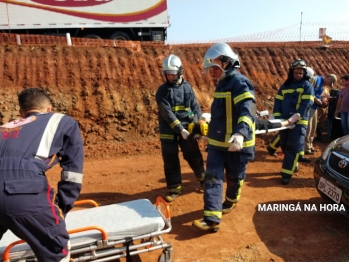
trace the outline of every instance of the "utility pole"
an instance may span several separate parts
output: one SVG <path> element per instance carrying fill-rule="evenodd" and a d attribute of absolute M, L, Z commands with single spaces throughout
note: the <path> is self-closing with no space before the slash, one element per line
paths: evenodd
<path fill-rule="evenodd" d="M 301 37 L 302 23 L 302 16 L 303 12 L 301 12 L 301 16 L 300 29 L 300 40 L 299 44 L 301 44 Z"/>

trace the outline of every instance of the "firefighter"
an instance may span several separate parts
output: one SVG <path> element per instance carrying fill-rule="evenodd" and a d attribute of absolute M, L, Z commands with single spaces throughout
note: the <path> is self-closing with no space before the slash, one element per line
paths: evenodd
<path fill-rule="evenodd" d="M 5 124 L 0 127 L 0 193 L 1 197 L 0 212 L 0 238 L 9 229 L 18 237 L 28 243 L 39 262 L 69 261 L 69 235 L 66 229 L 65 216 L 73 207 L 75 201 L 78 197 L 81 189 L 83 175 L 82 173 L 84 158 L 83 142 L 81 136 L 78 123 L 72 118 L 66 115 L 57 113 L 51 113 L 51 100 L 41 88 L 27 88 L 18 95 L 20 114 L 23 118 Z M 58 193 L 48 184 L 45 171 L 59 163 L 62 169 L 61 179 L 58 183 Z"/>
<path fill-rule="evenodd" d="M 267 148 L 268 153 L 272 156 L 277 156 L 277 152 L 276 154 L 277 149 L 280 145 L 280 135 L 278 134 L 274 136 L 270 142 L 270 143 Z M 299 162 L 311 163 L 311 159 L 305 157 L 304 147 L 302 147 L 302 149 L 299 153 L 298 163 Z M 306 78 L 309 82 L 314 76 L 314 71 L 312 68 L 308 67 L 306 69 Z"/>
<path fill-rule="evenodd" d="M 159 87 L 156 93 L 156 100 L 158 107 L 158 116 L 162 156 L 164 164 L 164 170 L 168 192 L 164 200 L 170 202 L 176 199 L 182 191 L 182 180 L 179 156 L 179 146 L 183 154 L 183 156 L 193 170 L 197 180 L 203 184 L 204 178 L 204 165 L 203 158 L 196 140 L 190 147 L 187 140 L 189 135 L 188 126 L 191 122 L 197 122 L 201 116 L 201 110 L 195 94 L 192 87 L 183 77 L 183 68 L 182 63 L 179 57 L 172 54 L 164 59 L 162 66 L 162 71 L 167 81 Z"/>
<path fill-rule="evenodd" d="M 300 59 L 293 61 L 289 69 L 288 77 L 279 89 L 275 98 L 273 114 L 276 119 L 280 119 L 281 118 L 286 119 L 295 113 L 299 113 L 301 118 L 293 129 L 287 129 L 279 131 L 280 137 L 280 145 L 284 155 L 281 173 L 281 184 L 286 185 L 289 183 L 293 173 L 298 170 L 298 158 L 301 151 L 303 151 L 304 143 L 309 116 L 309 112 L 314 100 L 314 90 L 311 84 L 307 79 L 306 64 L 304 60 Z"/>
<path fill-rule="evenodd" d="M 192 225 L 202 230 L 217 232 L 223 215 L 232 211 L 241 197 L 241 192 L 243 184 L 245 180 L 247 163 L 254 158 L 255 136 L 255 117 L 256 112 L 255 108 L 254 87 L 250 81 L 236 69 L 240 67 L 240 63 L 237 53 L 236 55 L 227 43 L 217 43 L 210 47 L 207 51 L 204 57 L 204 73 L 209 72 L 212 77 L 218 80 L 215 90 L 214 97 L 211 107 L 211 120 L 209 124 L 208 135 L 208 153 L 206 167 L 204 189 L 204 212 L 202 220 L 194 220 Z M 225 200 L 222 205 L 224 171 L 226 172 L 227 186 L 225 194 Z"/>

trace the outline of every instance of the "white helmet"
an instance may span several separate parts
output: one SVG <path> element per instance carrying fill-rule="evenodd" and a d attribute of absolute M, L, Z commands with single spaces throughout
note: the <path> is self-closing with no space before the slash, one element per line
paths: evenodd
<path fill-rule="evenodd" d="M 219 67 L 225 72 L 227 72 L 232 66 L 236 68 L 240 68 L 240 64 L 239 59 L 237 54 L 233 52 L 233 51 L 229 45 L 225 43 L 216 43 L 208 49 L 204 57 L 204 61 L 203 66 L 204 70 L 214 66 L 218 66 Z M 228 67 L 229 63 L 231 63 L 230 67 Z"/>
<path fill-rule="evenodd" d="M 315 74 L 313 69 L 309 67 L 306 67 L 306 69 L 307 77 L 312 78 Z"/>
<path fill-rule="evenodd" d="M 164 59 L 162 66 L 162 70 L 164 74 L 168 73 L 169 74 L 178 74 L 179 77 L 181 77 L 183 73 L 183 68 L 182 63 L 179 57 L 172 54 L 169 55 L 169 56 Z"/>
<path fill-rule="evenodd" d="M 182 63 L 179 57 L 172 54 L 170 55 L 164 59 L 162 66 L 162 70 L 167 82 L 170 86 L 174 86 L 180 84 L 182 81 L 182 76 L 184 71 L 183 68 Z M 177 74 L 177 78 L 175 80 L 171 81 L 169 81 L 167 75 L 165 74 Z"/>

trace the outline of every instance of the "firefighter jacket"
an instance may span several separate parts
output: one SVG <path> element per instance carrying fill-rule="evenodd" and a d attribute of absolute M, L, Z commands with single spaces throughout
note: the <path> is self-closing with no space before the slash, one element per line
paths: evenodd
<path fill-rule="evenodd" d="M 283 84 L 278 91 L 276 97 L 275 97 L 273 114 L 276 119 L 287 119 L 295 113 L 299 113 L 301 117 L 297 124 L 299 124 L 307 126 L 308 124 L 310 107 L 313 105 L 314 99 L 314 89 L 310 82 L 306 80 L 302 80 L 297 82 L 292 82 L 286 86 Z"/>
<path fill-rule="evenodd" d="M 50 190 L 45 174 L 45 172 L 59 162 L 62 169 L 61 174 L 61 178 L 58 184 L 57 200 L 60 208 L 65 215 L 72 208 L 74 203 L 78 197 L 82 186 L 84 156 L 83 143 L 78 124 L 74 119 L 66 115 L 57 113 L 33 113 L 23 119 L 17 120 L 5 124 L 0 127 L 0 176 L 1 183 L 4 183 L 5 191 L 9 194 L 34 193 L 38 193 L 45 189 Z"/>
<path fill-rule="evenodd" d="M 201 110 L 195 94 L 191 86 L 188 82 L 183 79 L 181 84 L 172 87 L 166 83 L 160 86 L 156 93 L 156 100 L 158 107 L 158 116 L 160 136 L 160 141 L 173 141 L 180 132 L 184 129 L 188 129 L 188 124 L 192 122 L 196 122 L 201 115 Z"/>
<path fill-rule="evenodd" d="M 215 149 L 227 151 L 231 145 L 228 141 L 234 133 L 239 133 L 244 136 L 243 149 L 238 152 L 247 154 L 247 160 L 251 160 L 253 158 L 255 142 L 255 105 L 254 88 L 251 82 L 234 68 L 231 71 L 227 72 L 227 76 L 220 81 L 218 83 L 215 90 L 213 102 L 211 106 L 211 120 L 209 124 L 208 138 L 208 146 Z"/>

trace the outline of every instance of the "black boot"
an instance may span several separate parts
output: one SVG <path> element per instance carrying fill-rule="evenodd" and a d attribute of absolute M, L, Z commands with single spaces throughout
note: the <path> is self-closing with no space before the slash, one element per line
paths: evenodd
<path fill-rule="evenodd" d="M 302 155 L 300 155 L 298 159 L 298 162 L 310 163 L 311 161 L 311 159 L 307 158 L 306 158 Z"/>
<path fill-rule="evenodd" d="M 316 136 L 316 140 L 321 141 L 319 142 L 325 143 L 324 138 L 322 134 L 322 130 L 323 132 L 322 128 L 317 127 L 316 131 L 317 135 Z"/>

